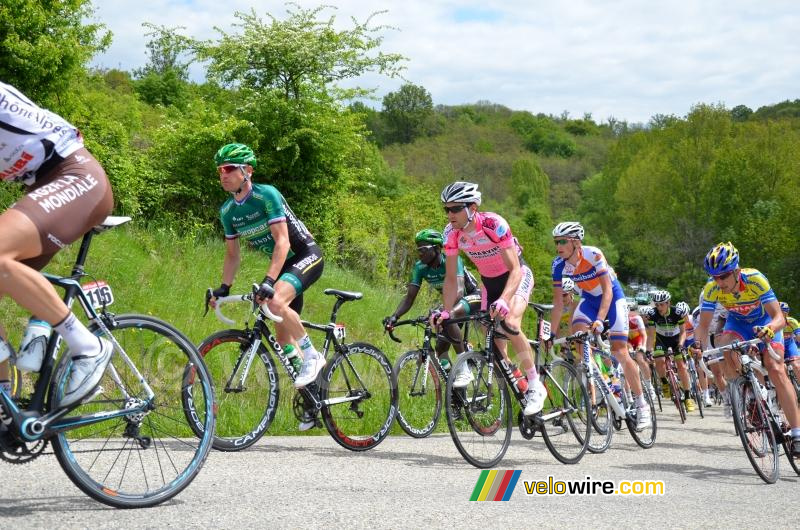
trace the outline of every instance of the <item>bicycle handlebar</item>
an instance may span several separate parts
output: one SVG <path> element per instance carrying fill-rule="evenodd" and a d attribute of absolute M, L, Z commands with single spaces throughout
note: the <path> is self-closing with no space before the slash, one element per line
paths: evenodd
<path fill-rule="evenodd" d="M 746 341 L 735 341 L 731 344 L 703 351 L 703 357 L 717 354 L 727 350 L 731 350 L 735 349 L 740 350 L 749 346 L 754 346 L 760 343 L 765 343 L 768 354 L 777 362 L 783 363 L 783 357 L 776 352 L 774 350 L 769 342 L 764 342 L 763 339 L 757 337 Z M 757 369 L 763 372 L 763 367 L 761 363 L 754 359 L 751 361 Z"/>
<path fill-rule="evenodd" d="M 254 307 L 259 304 L 255 304 L 255 294 L 261 286 L 253 283 L 253 290 L 247 294 L 232 295 L 221 297 L 216 299 L 214 310 L 216 315 L 219 320 L 229 325 L 235 325 L 235 321 L 225 316 L 220 309 L 222 305 L 229 303 L 246 301 L 252 303 Z M 271 312 L 266 301 L 258 306 L 262 313 L 269 319 L 277 323 L 281 323 L 283 318 Z M 208 295 L 211 291 L 210 287 L 207 294 L 207 306 L 210 299 Z M 274 289 L 270 294 L 274 294 Z"/>

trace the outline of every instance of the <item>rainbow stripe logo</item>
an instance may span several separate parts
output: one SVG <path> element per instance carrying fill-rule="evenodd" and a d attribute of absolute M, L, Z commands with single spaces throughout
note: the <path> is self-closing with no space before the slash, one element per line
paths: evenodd
<path fill-rule="evenodd" d="M 512 495 L 522 470 L 483 470 L 480 476 L 470 498 L 470 501 L 508 501 Z"/>

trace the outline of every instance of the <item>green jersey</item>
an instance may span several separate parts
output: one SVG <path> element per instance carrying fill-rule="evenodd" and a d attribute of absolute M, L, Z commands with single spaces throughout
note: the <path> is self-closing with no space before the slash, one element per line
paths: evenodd
<path fill-rule="evenodd" d="M 442 292 L 446 271 L 445 263 L 446 259 L 445 254 L 441 253 L 438 265 L 434 267 L 430 267 L 424 264 L 421 260 L 417 260 L 412 270 L 410 284 L 418 286 L 422 285 L 423 280 L 428 282 L 437 291 Z M 477 283 L 470 273 L 465 268 L 462 259 L 458 255 L 457 264 L 457 274 L 464 277 L 465 295 L 472 294 L 477 288 Z"/>
<path fill-rule="evenodd" d="M 271 185 L 253 183 L 251 191 L 243 201 L 238 202 L 232 197 L 225 202 L 219 211 L 226 239 L 244 238 L 252 248 L 262 251 L 271 257 L 276 243 L 270 231 L 270 225 L 282 222 L 287 222 L 290 248 L 287 258 L 299 254 L 303 254 L 307 248 L 316 244 L 312 236 L 300 219 L 295 215 L 280 192 Z"/>

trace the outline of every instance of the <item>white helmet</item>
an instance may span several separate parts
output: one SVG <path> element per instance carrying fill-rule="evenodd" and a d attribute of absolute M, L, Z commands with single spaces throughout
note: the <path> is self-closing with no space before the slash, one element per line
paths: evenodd
<path fill-rule="evenodd" d="M 579 222 L 569 221 L 560 223 L 554 228 L 552 233 L 553 237 L 565 237 L 582 240 L 584 236 L 584 229 Z"/>
<path fill-rule="evenodd" d="M 675 309 L 678 316 L 685 316 L 689 314 L 690 309 L 687 303 L 683 301 L 676 303 Z"/>
<path fill-rule="evenodd" d="M 652 302 L 657 303 L 669 302 L 671 299 L 671 295 L 668 291 L 664 290 L 657 290 L 652 295 Z"/>
<path fill-rule="evenodd" d="M 458 181 L 445 187 L 441 193 L 441 199 L 442 203 L 447 203 L 451 202 L 460 203 L 473 203 L 477 205 L 481 205 L 481 193 L 478 189 L 478 185 L 474 183 Z"/>
<path fill-rule="evenodd" d="M 576 286 L 574 282 L 571 278 L 562 278 L 562 293 L 578 293 Z"/>
<path fill-rule="evenodd" d="M 646 305 L 641 305 L 638 310 L 639 314 L 644 317 L 648 315 L 651 309 L 653 309 L 652 306 Z"/>

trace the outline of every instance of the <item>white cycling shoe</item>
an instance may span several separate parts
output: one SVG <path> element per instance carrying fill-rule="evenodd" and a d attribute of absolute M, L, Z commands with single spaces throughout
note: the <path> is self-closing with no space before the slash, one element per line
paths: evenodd
<path fill-rule="evenodd" d="M 59 403 L 59 407 L 66 407 L 74 404 L 90 394 L 100 382 L 113 354 L 113 344 L 104 338 L 99 338 L 100 348 L 92 353 L 82 353 L 72 356 L 72 365 L 65 393 Z"/>

